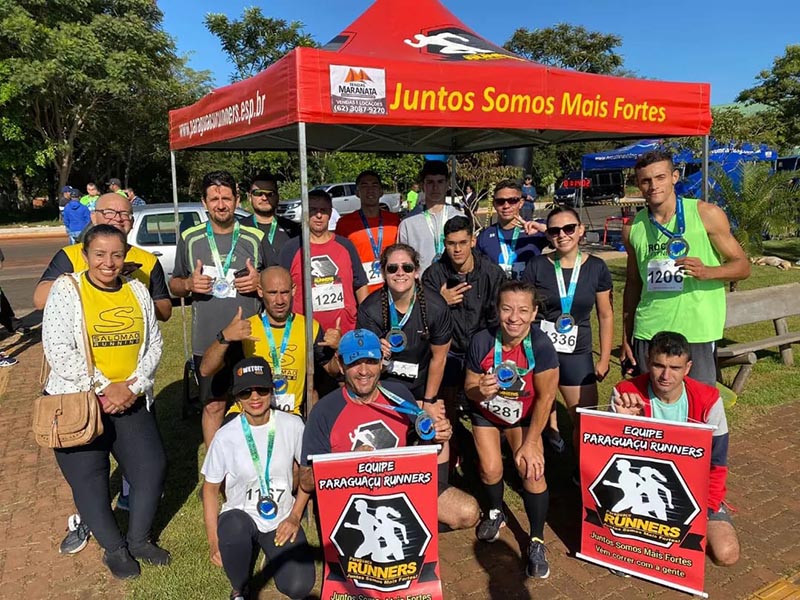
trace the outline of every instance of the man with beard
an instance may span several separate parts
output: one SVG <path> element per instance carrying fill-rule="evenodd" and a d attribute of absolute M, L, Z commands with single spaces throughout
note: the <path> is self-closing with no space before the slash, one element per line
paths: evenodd
<path fill-rule="evenodd" d="M 337 358 L 344 375 L 345 385 L 322 398 L 310 415 L 304 434 L 300 473 L 300 488 L 309 495 L 315 491 L 313 472 L 308 460 L 310 455 L 359 450 L 381 449 L 408 446 L 414 427 L 408 416 L 395 410 L 400 402 L 419 407 L 405 386 L 394 382 L 380 384 L 382 350 L 379 338 L 371 331 L 358 329 L 343 335 L 338 349 Z M 438 517 L 440 522 L 453 529 L 474 528 L 479 518 L 478 505 L 474 498 L 448 484 L 448 463 L 439 464 L 438 477 Z M 438 408 L 430 405 L 435 435 L 431 443 L 444 444 L 453 435 L 450 423 Z M 362 427 L 368 424 L 372 429 L 367 432 Z"/>
<path fill-rule="evenodd" d="M 259 282 L 258 273 L 270 251 L 265 235 L 261 230 L 240 224 L 235 217 L 235 211 L 239 204 L 234 177 L 225 170 L 206 174 L 202 181 L 203 201 L 209 220 L 183 231 L 177 243 L 174 272 L 169 285 L 173 295 L 180 297 L 192 296 L 193 328 L 192 347 L 196 372 L 200 374 L 202 355 L 215 339 L 224 340 L 223 329 L 240 310 L 245 319 L 259 312 L 260 304 L 257 292 Z M 230 387 L 230 371 L 223 370 L 213 377 L 199 376 L 200 399 L 203 404 L 202 425 L 204 442 L 207 448 L 223 421 L 227 392 Z"/>
<path fill-rule="evenodd" d="M 302 416 L 301 410 L 306 394 L 306 361 L 305 316 L 292 312 L 292 305 L 295 288 L 288 271 L 282 267 L 272 266 L 261 272 L 258 293 L 263 303 L 264 311 L 243 320 L 241 307 L 230 323 L 222 331 L 222 338 L 214 341 L 205 352 L 201 361 L 200 376 L 211 377 L 227 364 L 233 364 L 242 358 L 260 357 L 265 359 L 270 366 L 275 386 L 274 408 Z M 315 319 L 312 323 L 313 331 L 315 364 L 335 376 L 339 372 L 333 354 L 339 342 L 339 332 L 335 329 L 330 329 L 324 333 Z"/>
<path fill-rule="evenodd" d="M 270 175 L 259 176 L 249 187 L 248 197 L 253 210 L 253 216 L 240 220 L 242 224 L 256 227 L 264 233 L 271 251 L 265 258 L 265 265 L 277 265 L 281 250 L 289 239 L 300 236 L 301 231 L 299 225 L 288 219 L 278 216 L 276 212 L 280 199 L 276 178 Z"/>

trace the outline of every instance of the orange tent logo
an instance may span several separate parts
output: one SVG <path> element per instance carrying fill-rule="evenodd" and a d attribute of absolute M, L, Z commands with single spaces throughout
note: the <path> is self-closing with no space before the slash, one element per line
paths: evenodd
<path fill-rule="evenodd" d="M 366 72 L 362 69 L 356 69 L 350 68 L 344 81 L 344 83 L 365 82 L 372 82 L 372 80 Z"/>

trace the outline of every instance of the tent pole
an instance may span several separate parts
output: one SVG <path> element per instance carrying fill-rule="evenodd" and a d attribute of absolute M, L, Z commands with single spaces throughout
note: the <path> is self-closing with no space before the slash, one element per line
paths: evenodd
<path fill-rule="evenodd" d="M 171 175 L 174 215 L 174 220 L 176 240 L 180 234 L 179 224 L 180 222 L 179 213 L 177 183 L 176 166 L 176 158 L 175 151 L 170 151 L 171 167 Z M 191 356 L 189 350 L 189 346 L 185 314 L 185 300 L 182 296 L 180 299 L 183 342 L 184 358 L 187 363 Z"/>
<path fill-rule="evenodd" d="M 308 174 L 306 128 L 305 122 L 299 122 L 298 127 L 298 146 L 300 162 L 301 200 L 301 221 L 302 261 L 303 269 L 304 313 L 306 320 L 305 334 L 306 348 L 306 396 L 305 415 L 307 420 L 310 411 L 314 385 L 313 316 L 310 237 L 309 219 Z"/>
<path fill-rule="evenodd" d="M 703 144 L 702 167 L 703 178 L 702 185 L 702 199 L 709 202 L 709 136 L 703 136 Z"/>

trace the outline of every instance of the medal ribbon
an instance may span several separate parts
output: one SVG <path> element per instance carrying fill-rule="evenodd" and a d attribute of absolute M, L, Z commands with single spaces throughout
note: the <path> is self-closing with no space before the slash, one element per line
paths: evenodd
<path fill-rule="evenodd" d="M 503 235 L 501 227 L 497 224 L 497 235 L 500 247 L 502 258 L 502 263 L 512 267 L 517 255 L 516 252 L 516 246 L 520 233 L 520 227 L 514 227 L 512 237 L 510 244 L 508 243 Z"/>
<path fill-rule="evenodd" d="M 392 295 L 391 291 L 388 292 L 389 312 L 390 313 L 391 329 L 402 329 L 407 322 L 413 310 L 416 298 L 416 289 L 406 312 L 403 318 L 398 323 L 398 315 Z"/>
<path fill-rule="evenodd" d="M 380 211 L 378 217 L 378 239 L 376 244 L 376 242 L 363 210 L 358 210 L 359 214 L 373 250 L 374 260 L 379 262 L 382 249 L 383 239 L 383 224 L 382 215 Z"/>
<path fill-rule="evenodd" d="M 240 230 L 240 225 L 238 221 L 234 222 L 231 246 L 226 258 L 224 265 L 221 260 L 210 221 L 207 221 L 206 228 L 206 235 L 214 263 L 218 273 L 218 277 L 225 279 L 231 264 L 236 246 L 238 241 Z"/>
<path fill-rule="evenodd" d="M 434 246 L 436 255 L 443 255 L 444 249 L 444 230 L 446 206 L 442 208 L 442 220 L 440 232 L 437 236 L 433 220 L 435 217 L 431 216 L 430 211 L 426 210 L 423 212 L 430 232 L 433 238 Z"/>
<path fill-rule="evenodd" d="M 523 340 L 523 347 L 526 357 L 528 368 L 524 369 L 517 367 L 517 374 L 520 376 L 524 376 L 533 370 L 535 366 L 535 359 L 533 354 L 532 345 L 529 332 Z M 499 328 L 495 339 L 494 358 L 494 370 L 503 362 L 502 355 L 502 334 Z"/>
<path fill-rule="evenodd" d="M 261 461 L 256 447 L 251 428 L 244 413 L 241 413 L 240 417 L 243 433 L 246 440 L 252 461 L 258 475 L 261 494 L 263 498 L 269 497 L 269 468 L 274 445 L 275 433 L 274 416 L 268 421 L 268 438 L 266 462 L 266 466 L 263 471 L 261 467 Z"/>
<path fill-rule="evenodd" d="M 277 220 L 274 216 L 271 224 L 270 229 L 267 235 L 270 245 L 272 245 L 277 227 Z M 258 223 L 256 219 L 255 215 L 252 216 L 253 222 L 255 227 L 258 228 Z"/>
<path fill-rule="evenodd" d="M 654 227 L 655 227 L 669 239 L 678 238 L 682 238 L 685 233 L 685 217 L 682 197 L 678 196 L 676 200 L 676 223 L 677 231 L 673 232 L 669 231 L 667 228 L 657 221 L 648 208 L 648 215 L 650 220 Z"/>
<path fill-rule="evenodd" d="M 273 365 L 273 373 L 276 375 L 282 375 L 281 365 L 282 357 L 285 354 L 293 323 L 294 314 L 290 313 L 288 318 L 284 327 L 283 335 L 279 353 L 277 349 L 272 332 L 272 328 L 265 312 L 261 316 L 262 322 L 268 342 Z"/>
<path fill-rule="evenodd" d="M 566 289 L 560 259 L 555 259 L 555 272 L 561 304 L 562 314 L 571 314 L 572 305 L 573 303 L 582 264 L 582 257 L 579 250 L 576 256 L 568 292 Z"/>

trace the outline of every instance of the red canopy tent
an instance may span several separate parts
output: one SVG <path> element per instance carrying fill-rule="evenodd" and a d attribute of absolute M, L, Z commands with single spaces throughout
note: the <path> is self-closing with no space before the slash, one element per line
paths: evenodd
<path fill-rule="evenodd" d="M 437 0 L 376 0 L 365 12 L 323 48 L 297 48 L 257 76 L 213 91 L 193 105 L 170 112 L 170 138 L 177 223 L 176 150 L 300 150 L 303 214 L 308 214 L 306 149 L 375 152 L 462 153 L 538 144 L 596 139 L 708 135 L 711 124 L 709 83 L 673 83 L 596 75 L 546 67 L 521 58 L 482 38 L 458 19 Z M 309 224 L 303 220 L 303 261 L 310 265 Z M 310 327 L 307 332 L 309 390 L 312 384 L 313 346 Z M 310 269 L 305 269 L 305 312 L 311 314 Z"/>

